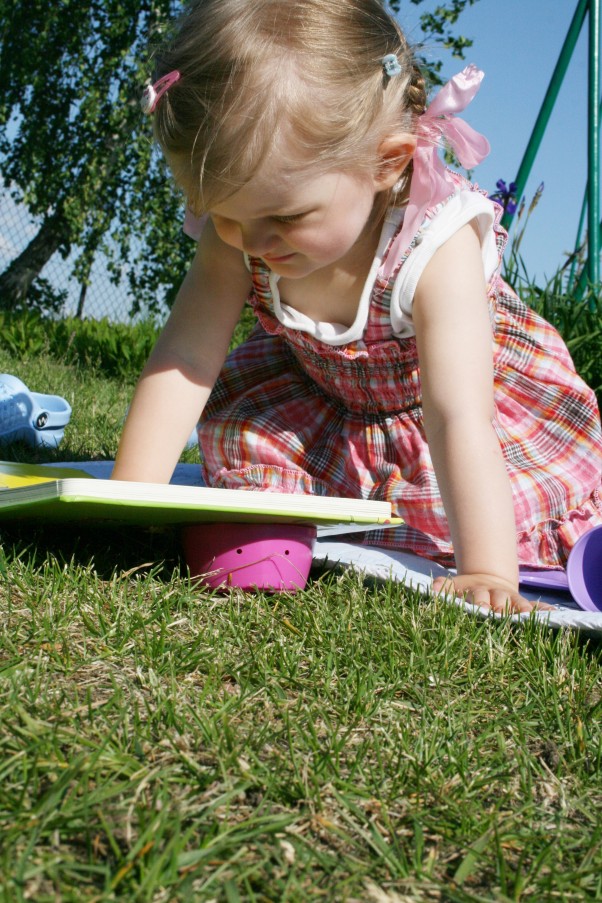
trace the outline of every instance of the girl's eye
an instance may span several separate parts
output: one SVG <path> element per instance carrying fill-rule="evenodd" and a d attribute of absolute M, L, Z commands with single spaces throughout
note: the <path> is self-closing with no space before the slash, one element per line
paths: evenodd
<path fill-rule="evenodd" d="M 288 215 L 284 215 L 274 216 L 274 218 L 277 222 L 284 223 L 293 223 L 298 222 L 307 214 L 301 213 L 300 214 Z"/>

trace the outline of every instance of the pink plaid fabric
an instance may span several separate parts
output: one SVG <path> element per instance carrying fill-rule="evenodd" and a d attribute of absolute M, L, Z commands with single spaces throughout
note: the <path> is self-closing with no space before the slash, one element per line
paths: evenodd
<path fill-rule="evenodd" d="M 399 339 L 392 336 L 389 307 L 393 280 L 416 246 L 415 238 L 386 279 L 377 279 L 373 291 L 368 323 L 362 340 L 338 347 L 328 346 L 305 333 L 283 327 L 272 312 L 269 271 L 260 260 L 251 260 L 254 288 L 250 301 L 260 321 L 249 339 L 230 355 L 204 413 L 199 434 L 205 479 L 211 486 L 386 500 L 406 523 L 398 529 L 369 534 L 369 543 L 411 551 L 449 565 L 454 561 L 449 531 L 423 428 L 419 366 L 415 338 Z M 575 372 L 569 353 L 557 332 L 522 303 L 498 275 L 488 289 L 495 344 L 495 395 L 497 410 L 495 425 L 513 488 L 520 563 L 556 567 L 564 564 L 569 551 L 580 534 L 602 522 L 602 443 L 596 397 Z M 500 260 L 506 240 L 497 205 L 496 238 Z"/>

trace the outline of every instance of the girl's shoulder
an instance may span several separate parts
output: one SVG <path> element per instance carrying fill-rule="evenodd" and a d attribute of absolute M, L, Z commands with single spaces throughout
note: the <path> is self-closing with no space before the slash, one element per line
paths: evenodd
<path fill-rule="evenodd" d="M 391 316 L 394 332 L 397 336 L 413 335 L 412 307 L 415 291 L 422 274 L 438 249 L 470 222 L 475 226 L 480 240 L 482 265 L 486 281 L 489 285 L 500 268 L 505 234 L 499 225 L 502 208 L 488 197 L 487 193 L 457 173 L 450 171 L 457 189 L 442 201 L 429 208 L 408 247 L 405 242 L 397 243 L 394 238 L 389 247 L 382 271 L 391 286 Z"/>
<path fill-rule="evenodd" d="M 405 217 L 403 209 L 393 207 L 389 210 L 386 220 L 393 232 L 386 249 L 383 260 L 383 271 L 390 275 L 398 270 L 405 260 L 415 253 L 419 246 L 432 244 L 439 246 L 473 219 L 477 219 L 477 225 L 483 240 L 488 232 L 497 231 L 502 210 L 499 204 L 489 198 L 486 191 L 454 171 L 449 169 L 449 174 L 453 178 L 454 188 L 446 198 L 426 208 L 424 215 L 411 234 L 404 230 Z"/>
<path fill-rule="evenodd" d="M 427 210 L 426 217 L 420 229 L 433 220 L 450 205 L 457 206 L 459 197 L 462 204 L 475 203 L 476 199 L 482 199 L 478 202 L 480 207 L 490 209 L 495 215 L 496 202 L 489 197 L 487 192 L 478 185 L 456 171 L 448 168 L 447 172 L 454 187 L 447 197 L 431 206 Z"/>

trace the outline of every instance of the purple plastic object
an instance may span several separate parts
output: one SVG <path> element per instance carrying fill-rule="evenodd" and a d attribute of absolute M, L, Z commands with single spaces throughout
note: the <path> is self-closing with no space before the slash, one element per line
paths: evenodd
<path fill-rule="evenodd" d="M 236 587 L 246 590 L 265 590 L 271 592 L 294 591 L 305 587 L 311 566 L 313 547 L 317 532 L 315 525 L 210 523 L 184 527 L 183 540 L 185 558 L 192 576 L 199 577 L 210 587 Z"/>
<path fill-rule="evenodd" d="M 548 589 L 563 592 L 569 592 L 569 588 L 567 576 L 564 569 L 551 569 L 533 568 L 526 566 L 521 566 L 519 570 L 519 582 L 521 586 L 527 587 L 533 587 L 537 589 Z"/>
<path fill-rule="evenodd" d="M 602 612 L 602 526 L 596 526 L 580 537 L 571 551 L 567 563 L 567 574 L 568 584 L 572 597 L 583 610 L 594 612 Z"/>
<path fill-rule="evenodd" d="M 545 589 L 562 592 L 568 592 L 583 611 L 602 612 L 602 526 L 596 526 L 581 536 L 569 554 L 566 571 L 559 569 L 541 569 L 521 566 L 519 579 L 520 585 L 526 588 Z"/>

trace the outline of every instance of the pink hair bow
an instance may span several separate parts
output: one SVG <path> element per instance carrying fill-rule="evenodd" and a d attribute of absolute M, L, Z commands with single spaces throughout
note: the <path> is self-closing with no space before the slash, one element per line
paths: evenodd
<path fill-rule="evenodd" d="M 384 275 L 389 275 L 394 267 L 397 254 L 407 249 L 424 219 L 427 210 L 449 197 L 456 190 L 456 182 L 441 160 L 438 151 L 443 139 L 449 144 L 462 166 L 470 170 L 486 157 L 490 149 L 488 140 L 461 119 L 456 118 L 456 114 L 466 108 L 478 91 L 484 74 L 473 65 L 469 65 L 444 85 L 424 113 L 419 117 L 416 130 L 417 142 L 413 158 L 413 169 L 409 198 L 402 229 L 394 241 L 388 256 L 389 265 Z"/>

